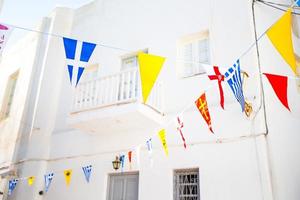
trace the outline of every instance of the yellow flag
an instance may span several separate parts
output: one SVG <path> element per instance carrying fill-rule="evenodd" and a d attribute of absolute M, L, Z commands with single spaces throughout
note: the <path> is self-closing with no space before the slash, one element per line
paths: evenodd
<path fill-rule="evenodd" d="M 64 170 L 64 174 L 67 187 L 68 186 L 70 185 L 72 173 L 72 170 Z"/>
<path fill-rule="evenodd" d="M 33 176 L 32 176 L 28 178 L 28 184 L 29 186 L 33 185 L 34 181 L 35 181 L 35 177 Z"/>
<path fill-rule="evenodd" d="M 158 56 L 142 53 L 142 52 L 138 54 L 139 67 L 142 87 L 142 92 L 143 100 L 144 104 L 146 102 L 151 91 L 159 74 L 162 67 L 166 58 Z"/>
<path fill-rule="evenodd" d="M 296 62 L 292 40 L 292 26 L 291 9 L 287 9 L 289 10 L 267 31 L 267 34 L 272 43 L 277 50 L 281 55 L 283 58 L 289 65 L 295 74 L 297 75 L 297 69 Z"/>
<path fill-rule="evenodd" d="M 163 146 L 165 152 L 168 157 L 169 151 L 168 153 L 168 148 L 166 140 L 166 134 L 164 129 L 163 129 L 159 131 L 159 137 Z"/>

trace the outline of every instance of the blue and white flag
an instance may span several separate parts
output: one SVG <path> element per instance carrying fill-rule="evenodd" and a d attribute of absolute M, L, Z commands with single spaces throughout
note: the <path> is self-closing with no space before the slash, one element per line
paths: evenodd
<path fill-rule="evenodd" d="M 229 85 L 235 96 L 235 97 L 240 104 L 242 109 L 242 113 L 243 111 L 244 113 L 245 101 L 243 93 L 241 75 L 240 66 L 240 62 L 238 59 L 237 61 L 234 65 L 225 72 L 225 75 L 227 82 Z"/>
<path fill-rule="evenodd" d="M 11 179 L 13 180 L 9 180 L 8 196 L 9 195 L 10 196 L 15 188 L 18 182 L 18 179 Z"/>
<path fill-rule="evenodd" d="M 300 0 L 296 0 L 296 3 L 299 7 L 300 5 Z"/>
<path fill-rule="evenodd" d="M 87 166 L 83 167 L 82 168 L 87 182 L 89 183 L 90 178 L 92 170 L 92 165 Z"/>
<path fill-rule="evenodd" d="M 147 149 L 150 156 L 152 153 L 152 140 L 150 137 L 150 139 L 146 141 Z"/>
<path fill-rule="evenodd" d="M 78 67 L 76 82 L 76 86 L 77 86 L 85 68 L 85 67 L 89 60 L 97 44 L 85 42 L 79 42 L 76 40 L 68 38 L 63 37 L 63 40 L 67 62 L 68 71 L 71 84 L 72 84 L 74 67 Z"/>
<path fill-rule="evenodd" d="M 44 175 L 45 183 L 45 192 L 47 192 L 53 179 L 54 175 L 54 173 L 51 173 Z"/>
<path fill-rule="evenodd" d="M 125 160 L 125 155 L 121 155 L 119 159 L 121 163 L 121 169 L 123 172 Z"/>

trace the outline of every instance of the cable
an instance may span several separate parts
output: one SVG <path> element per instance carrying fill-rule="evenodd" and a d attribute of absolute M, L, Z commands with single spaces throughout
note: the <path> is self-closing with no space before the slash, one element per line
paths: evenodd
<path fill-rule="evenodd" d="M 255 42 L 252 44 L 251 44 L 249 48 L 241 54 L 238 59 L 240 59 L 248 53 L 252 48 L 252 47 L 256 46 L 258 42 L 266 33 L 273 25 L 273 23 L 269 28 L 258 37 L 256 37 Z M 59 37 L 63 38 L 63 36 L 56 34 L 46 32 L 38 31 L 32 29 L 11 25 L 13 27 L 28 31 L 35 32 L 40 34 L 51 35 L 49 36 Z M 130 51 L 125 49 L 112 46 L 108 45 L 98 44 L 96 44 L 103 47 L 108 48 L 125 51 Z M 88 156 L 92 156 L 90 155 L 80 155 L 78 156 L 72 156 L 60 158 L 56 158 L 56 159 L 52 161 L 55 161 L 63 159 L 72 159 L 77 157 Z M 189 103 L 180 114 L 181 114 L 189 108 L 190 108 L 191 103 Z M 165 126 L 166 127 L 170 125 L 174 120 L 175 119 L 171 119 Z M 22 160 L 17 162 L 15 163 L 21 163 L 26 162 L 26 160 Z M 123 150 L 125 151 L 132 150 L 130 149 L 126 149 L 128 150 Z M 220 141 L 220 138 L 218 138 L 217 141 Z M 122 152 L 122 150 L 121 150 L 117 152 Z M 292 5 L 293 6 L 294 6 L 296 2 Z M 240 137 L 244 137 L 246 136 L 242 136 Z M 207 91 L 208 89 L 204 90 Z M 42 159 L 38 160 L 41 161 Z M 49 160 L 48 160 L 49 162 L 51 161 Z M 136 145 L 139 146 L 141 145 Z M 80 41 L 79 39 L 78 41 Z M 132 52 L 131 50 L 130 52 Z M 93 153 L 92 155 L 94 155 Z M 95 155 L 97 155 L 96 153 Z"/>
<path fill-rule="evenodd" d="M 280 10 L 284 12 L 286 12 L 286 9 L 283 9 L 273 5 L 267 2 L 260 0 L 258 0 L 258 2 L 268 6 L 274 8 L 278 10 Z M 300 13 L 294 12 L 290 12 L 294 15 L 296 15 L 300 16 Z"/>
<path fill-rule="evenodd" d="M 261 0 L 257 0 L 255 1 L 267 3 L 269 4 L 276 5 L 283 7 L 290 8 L 291 6 L 292 5 L 278 3 L 267 1 Z M 294 6 L 294 9 L 300 9 L 298 6 Z"/>
<path fill-rule="evenodd" d="M 99 156 L 101 155 L 119 153 L 131 151 L 133 149 L 121 149 L 123 150 L 113 151 L 99 152 L 97 153 L 87 154 L 79 156 L 69 156 L 56 158 L 48 159 L 38 158 L 24 159 L 12 164 L 10 164 L 10 166 L 14 166 L 23 164 L 27 162 L 54 162 L 63 160 L 67 160 L 79 158 L 85 158 Z M 187 143 L 187 147 L 192 147 L 200 145 L 206 145 L 215 144 L 220 145 L 228 143 L 233 143 L 246 140 L 249 139 L 257 138 L 263 136 L 265 136 L 265 133 L 261 133 L 259 134 L 249 134 L 237 136 L 232 137 L 220 138 L 216 140 L 210 140 L 202 141 Z M 169 148 L 182 148 L 182 144 L 175 144 L 173 145 L 168 145 Z M 54 170 L 48 170 L 52 173 L 60 173 L 64 171 L 65 170 L 58 170 L 52 171 Z M 20 180 L 23 180 L 28 178 L 32 176 L 31 174 L 30 176 L 19 177 L 16 179 Z M 147 150 L 146 146 L 145 148 L 144 146 L 143 150 Z"/>

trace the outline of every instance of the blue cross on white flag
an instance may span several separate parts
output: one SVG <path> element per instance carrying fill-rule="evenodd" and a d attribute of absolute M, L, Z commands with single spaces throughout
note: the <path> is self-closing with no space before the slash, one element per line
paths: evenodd
<path fill-rule="evenodd" d="M 121 155 L 119 159 L 120 159 L 121 165 L 121 169 L 123 172 L 125 160 L 125 155 Z"/>
<path fill-rule="evenodd" d="M 18 182 L 18 180 L 16 179 L 12 179 L 14 180 L 9 180 L 9 181 L 8 195 L 10 196 L 15 188 Z"/>
<path fill-rule="evenodd" d="M 89 183 L 91 173 L 92 169 L 92 165 L 87 166 L 83 167 L 82 168 L 87 182 Z"/>
<path fill-rule="evenodd" d="M 240 104 L 242 109 L 242 113 L 243 111 L 244 113 L 245 101 L 243 93 L 241 76 L 240 67 L 240 62 L 238 59 L 237 62 L 230 68 L 225 73 L 225 75 L 227 82 L 229 85 L 235 96 L 235 97 Z"/>
<path fill-rule="evenodd" d="M 53 179 L 54 175 L 54 173 L 51 173 L 44 175 L 45 183 L 45 192 L 47 192 Z"/>
<path fill-rule="evenodd" d="M 150 137 L 150 139 L 146 141 L 148 153 L 151 155 L 152 153 L 152 140 Z"/>
<path fill-rule="evenodd" d="M 88 62 L 97 44 L 85 42 L 79 42 L 76 40 L 68 38 L 63 37 L 65 52 L 67 60 L 67 65 L 71 84 L 72 84 L 73 74 L 74 67 L 78 67 L 76 82 L 76 87 L 82 75 L 86 65 Z"/>

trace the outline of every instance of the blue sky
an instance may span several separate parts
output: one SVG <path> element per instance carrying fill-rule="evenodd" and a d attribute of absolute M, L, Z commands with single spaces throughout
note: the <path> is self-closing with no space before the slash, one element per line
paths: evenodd
<path fill-rule="evenodd" d="M 65 6 L 73 8 L 76 8 L 84 4 L 91 2 L 93 0 L 0 0 L 0 2 L 4 1 L 2 9 L 0 12 L 0 23 L 5 23 L 27 28 L 34 29 L 41 19 L 51 13 L 54 8 L 58 6 Z M 11 35 L 7 44 L 8 49 L 17 41 L 29 32 L 23 30 L 15 29 Z"/>
<path fill-rule="evenodd" d="M 86 3 L 91 2 L 91 0 L 0 0 L 0 1 L 4 1 L 1 13 L 0 14 L 0 21 L 5 23 L 28 27 L 31 28 L 35 26 L 43 16 L 47 16 L 55 7 L 61 5 L 75 8 Z"/>

